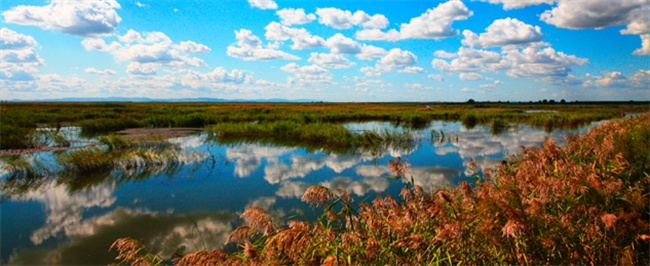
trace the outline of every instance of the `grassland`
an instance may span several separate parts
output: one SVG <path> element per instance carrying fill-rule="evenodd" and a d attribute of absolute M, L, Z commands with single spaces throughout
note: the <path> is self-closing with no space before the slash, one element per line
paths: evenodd
<path fill-rule="evenodd" d="M 497 132 L 505 125 L 513 123 L 522 123 L 549 129 L 565 127 L 575 127 L 589 122 L 623 116 L 627 112 L 644 112 L 650 110 L 648 103 L 579 103 L 531 104 L 483 103 L 461 104 L 412 103 L 3 103 L 0 109 L 0 149 L 21 149 L 38 147 L 44 145 L 35 134 L 37 128 L 42 127 L 81 126 L 83 136 L 105 135 L 122 129 L 141 127 L 187 127 L 210 128 L 224 137 L 239 135 L 249 138 L 256 134 L 261 137 L 263 132 L 243 134 L 234 134 L 236 130 L 255 130 L 250 126 L 242 123 L 258 123 L 264 127 L 277 129 L 292 123 L 306 130 L 317 128 L 309 132 L 320 133 L 324 131 L 334 134 L 344 134 L 339 127 L 342 122 L 384 121 L 411 128 L 422 128 L 431 120 L 462 121 L 465 126 L 489 125 Z M 526 110 L 552 110 L 556 112 L 549 113 L 530 113 Z M 359 142 L 358 135 L 345 142 Z M 322 135 L 303 139 L 321 139 Z M 277 136 L 277 131 L 273 131 L 273 136 Z M 331 143 L 331 137 L 327 141 Z"/>
<path fill-rule="evenodd" d="M 299 220 L 275 221 L 265 210 L 253 207 L 240 214 L 245 223 L 231 233 L 228 241 L 240 243 L 240 250 L 230 254 L 222 250 L 202 251 L 161 257 L 137 240 L 129 238 L 119 238 L 111 248 L 119 252 L 118 261 L 130 264 L 225 265 L 378 265 L 392 264 L 419 265 L 461 264 L 480 265 L 535 265 L 539 264 L 562 265 L 576 264 L 583 265 L 648 265 L 650 261 L 650 133 L 650 112 L 636 117 L 604 123 L 584 134 L 570 137 L 568 145 L 560 147 L 548 139 L 541 147 L 524 148 L 523 154 L 478 176 L 474 184 L 462 183 L 459 187 L 426 191 L 412 183 L 407 183 L 398 198 L 380 195 L 371 202 L 354 202 L 349 192 L 331 190 L 317 184 L 306 191 L 302 200 L 322 209 L 324 214 L 314 223 Z M 398 158 L 388 164 L 395 176 L 389 178 L 410 178 L 409 164 Z"/>

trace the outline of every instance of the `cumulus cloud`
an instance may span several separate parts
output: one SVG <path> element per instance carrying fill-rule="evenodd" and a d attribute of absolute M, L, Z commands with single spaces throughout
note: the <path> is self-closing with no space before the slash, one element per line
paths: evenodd
<path fill-rule="evenodd" d="M 161 32 L 146 32 L 142 34 L 133 30 L 129 30 L 126 34 L 118 37 L 119 42 L 115 41 L 108 44 L 102 39 L 96 38 L 90 38 L 82 40 L 82 44 L 86 50 L 92 51 L 93 50 L 110 53 L 119 62 L 129 62 L 126 72 L 133 75 L 146 76 L 156 75 L 156 70 L 160 67 L 203 67 L 207 65 L 202 59 L 195 57 L 190 57 L 187 53 L 204 53 L 210 51 L 207 46 L 190 41 L 181 42 L 180 44 L 174 44 L 168 36 Z"/>
<path fill-rule="evenodd" d="M 432 67 L 439 70 L 447 72 L 465 72 L 488 71 L 492 71 L 494 65 L 500 63 L 501 56 L 499 53 L 485 50 L 461 47 L 456 54 L 446 54 L 447 57 L 456 58 L 449 62 L 437 58 L 432 61 Z M 440 53 L 436 52 L 437 56 Z"/>
<path fill-rule="evenodd" d="M 527 6 L 545 4 L 552 4 L 557 0 L 482 0 L 480 1 L 487 2 L 494 4 L 503 4 L 503 8 L 506 10 L 526 7 Z"/>
<path fill-rule="evenodd" d="M 419 74 L 426 73 L 426 71 L 424 68 L 416 66 L 411 66 L 413 67 L 406 67 L 400 70 L 398 70 L 398 72 L 403 73 L 415 74 Z"/>
<path fill-rule="evenodd" d="M 195 71 L 187 71 L 187 74 L 184 75 L 181 81 L 180 80 L 181 85 L 193 88 L 213 87 L 216 85 L 221 85 L 226 83 L 235 84 L 244 84 L 242 83 L 250 84 L 254 82 L 253 77 L 241 70 L 236 69 L 229 71 L 222 67 L 216 67 L 213 71 L 206 73 Z"/>
<path fill-rule="evenodd" d="M 15 32 L 6 28 L 0 28 L 0 79 L 4 79 L 14 81 L 29 81 L 35 79 L 33 74 L 37 72 L 37 67 L 43 66 L 44 62 L 36 52 L 34 48 L 39 44 L 36 41 L 33 37 Z"/>
<path fill-rule="evenodd" d="M 508 18 L 504 19 L 496 19 L 491 25 L 487 27 L 486 32 L 478 35 L 469 30 L 463 30 L 464 39 L 462 41 L 463 44 L 470 47 L 479 47 L 483 48 L 492 47 L 498 47 L 512 45 L 517 45 L 519 46 L 542 41 L 543 37 L 541 30 L 539 26 L 533 26 L 520 21 L 517 19 Z"/>
<path fill-rule="evenodd" d="M 442 81 L 444 80 L 443 76 L 439 74 L 429 74 L 427 77 L 430 79 L 441 82 Z"/>
<path fill-rule="evenodd" d="M 583 84 L 584 87 L 602 87 L 611 88 L 634 89 L 646 89 L 650 87 L 650 70 L 639 69 L 637 72 L 627 75 L 617 71 L 602 71 L 599 76 L 587 75 L 587 80 Z"/>
<path fill-rule="evenodd" d="M 280 68 L 285 72 L 294 73 L 296 79 L 301 83 L 328 83 L 332 81 L 332 74 L 326 69 L 320 66 L 315 64 L 307 66 L 299 66 L 295 63 L 290 63 Z"/>
<path fill-rule="evenodd" d="M 310 22 L 316 19 L 316 16 L 313 14 L 306 14 L 304 9 L 300 8 L 296 9 L 291 8 L 287 8 L 276 11 L 276 14 L 281 18 L 281 24 L 289 26 L 295 24 L 305 24 Z"/>
<path fill-rule="evenodd" d="M 394 41 L 412 38 L 413 39 L 438 39 L 450 37 L 458 35 L 459 31 L 452 28 L 452 23 L 457 20 L 464 20 L 473 15 L 473 12 L 468 9 L 461 1 L 450 1 L 439 4 L 435 9 L 428 9 L 425 13 L 418 17 L 411 19 L 409 23 L 402 23 L 399 30 L 393 29 L 386 32 L 376 29 L 364 29 L 356 33 L 356 38 L 360 40 L 383 40 Z"/>
<path fill-rule="evenodd" d="M 362 44 L 361 51 L 360 53 L 356 54 L 356 58 L 363 60 L 372 60 L 375 58 L 379 58 L 384 56 L 388 53 L 385 49 L 378 47 L 370 45 Z"/>
<path fill-rule="evenodd" d="M 384 56 L 379 59 L 374 67 L 367 67 L 361 68 L 360 72 L 364 72 L 368 76 L 380 76 L 382 72 L 390 72 L 396 69 L 400 69 L 400 71 L 408 73 L 412 73 L 417 72 L 423 73 L 424 69 L 417 67 L 413 67 L 417 62 L 417 56 L 410 52 L 411 51 L 402 50 L 398 48 L 393 48 Z"/>
<path fill-rule="evenodd" d="M 95 68 L 87 68 L 83 71 L 86 73 L 100 75 L 116 75 L 117 73 L 113 70 L 109 69 L 99 70 Z"/>
<path fill-rule="evenodd" d="M 357 42 L 352 39 L 346 37 L 340 33 L 336 33 L 335 35 L 327 39 L 326 43 L 326 47 L 330 48 L 332 53 L 343 54 L 357 54 L 362 52 L 362 46 Z"/>
<path fill-rule="evenodd" d="M 262 9 L 276 9 L 278 8 L 277 3 L 273 0 L 248 0 L 249 3 L 251 7 Z"/>
<path fill-rule="evenodd" d="M 483 76 L 477 73 L 471 72 L 467 73 L 460 73 L 459 75 L 459 79 L 465 81 L 473 81 L 486 79 Z"/>
<path fill-rule="evenodd" d="M 267 40 L 281 41 L 285 41 L 290 39 L 294 42 L 291 48 L 295 50 L 299 50 L 311 48 L 317 48 L 325 46 L 325 40 L 321 37 L 310 34 L 306 29 L 302 28 L 299 29 L 288 27 L 276 22 L 270 22 L 265 28 L 266 31 L 265 36 Z"/>
<path fill-rule="evenodd" d="M 634 55 L 650 55 L 650 41 L 648 40 L 650 32 L 650 17 L 647 15 L 650 11 L 650 1 L 646 0 L 612 1 L 580 1 L 558 0 L 557 6 L 541 14 L 540 19 L 545 22 L 552 25 L 563 28 L 576 29 L 584 29 L 588 28 L 601 29 L 605 27 L 627 25 L 625 29 L 621 30 L 621 34 L 637 34 L 641 36 L 642 42 L 642 47 L 633 52 Z"/>
<path fill-rule="evenodd" d="M 340 54 L 313 53 L 311 55 L 308 61 L 327 68 L 348 68 L 354 66 L 355 64 L 347 59 L 346 57 Z"/>
<path fill-rule="evenodd" d="M 363 28 L 378 29 L 384 28 L 389 24 L 388 20 L 384 15 L 378 14 L 371 16 L 360 10 L 353 13 L 351 11 L 334 8 L 317 8 L 316 12 L 320 24 L 327 25 L 337 29 L 348 29 L 354 26 L 362 26 Z"/>
<path fill-rule="evenodd" d="M 282 51 L 268 47 L 263 49 L 261 40 L 249 30 L 245 29 L 243 29 L 234 32 L 238 41 L 236 46 L 232 45 L 227 47 L 227 54 L 229 56 L 246 60 L 272 60 L 276 59 L 295 60 L 299 60 L 300 58 Z"/>
<path fill-rule="evenodd" d="M 94 37 L 113 34 L 121 19 L 115 10 L 121 7 L 115 0 L 86 1 L 53 0 L 48 5 L 42 6 L 31 6 L 21 5 L 13 8 L 2 13 L 6 22 L 22 25 L 30 25 L 37 26 L 43 29 L 57 31 L 67 34 L 85 37 Z"/>

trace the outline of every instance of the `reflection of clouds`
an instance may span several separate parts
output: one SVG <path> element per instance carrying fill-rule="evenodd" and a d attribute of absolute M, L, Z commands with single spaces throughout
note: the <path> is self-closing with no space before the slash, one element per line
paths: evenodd
<path fill-rule="evenodd" d="M 456 169 L 443 167 L 413 167 L 409 168 L 410 173 L 405 178 L 401 178 L 403 182 L 410 182 L 411 175 L 415 184 L 420 186 L 426 190 L 430 190 L 451 185 L 454 177 L 460 174 L 460 170 Z M 387 166 L 359 166 L 356 170 L 356 174 L 367 177 L 376 177 L 387 176 L 391 174 Z"/>
<path fill-rule="evenodd" d="M 490 168 L 494 168 L 500 164 L 503 160 L 503 158 L 482 157 L 480 158 L 474 159 L 474 160 L 476 164 L 476 169 L 472 170 L 470 167 L 470 160 L 467 160 L 463 161 L 463 165 L 465 168 L 464 173 L 466 176 L 470 176 L 476 173 L 476 171 L 483 171 L 486 169 Z"/>
<path fill-rule="evenodd" d="M 286 148 L 247 144 L 229 148 L 226 152 L 226 156 L 228 160 L 235 160 L 235 167 L 234 174 L 239 177 L 248 177 L 256 169 L 261 166 L 262 159 L 265 159 L 270 162 L 274 162 L 277 161 L 279 156 L 294 151 L 292 148 Z"/>
<path fill-rule="evenodd" d="M 288 181 L 283 181 L 281 184 L 279 189 L 277 190 L 275 194 L 280 197 L 285 198 L 301 198 L 306 190 L 312 185 L 304 182 L 296 181 L 297 182 Z"/>
<path fill-rule="evenodd" d="M 380 166 L 364 165 L 360 165 L 354 170 L 356 170 L 356 174 L 361 176 L 368 177 L 379 177 L 390 174 L 389 173 L 389 171 L 388 166 Z"/>
<path fill-rule="evenodd" d="M 442 146 L 444 147 L 439 147 L 435 149 L 435 153 L 438 155 L 443 156 L 450 153 L 457 153 L 459 152 L 459 148 L 454 146 Z"/>
<path fill-rule="evenodd" d="M 411 172 L 415 184 L 421 186 L 425 191 L 450 186 L 454 177 L 460 174 L 460 171 L 457 169 L 448 168 L 444 167 L 412 167 Z M 401 180 L 404 182 L 409 182 L 408 177 Z"/>
<path fill-rule="evenodd" d="M 114 263 L 115 253 L 106 252 L 112 242 L 121 237 L 130 237 L 144 240 L 145 244 L 154 253 L 166 258 L 171 254 L 180 250 L 190 252 L 203 249 L 210 250 L 222 248 L 229 233 L 233 230 L 231 222 L 235 216 L 223 213 L 199 213 L 184 215 L 177 215 L 170 213 L 162 213 L 143 210 L 136 210 L 120 207 L 106 214 L 86 219 L 82 222 L 71 227 L 66 232 L 68 240 L 58 245 L 55 250 L 39 249 L 24 249 L 15 251 L 9 258 L 8 264 L 17 264 L 40 265 L 56 263 L 77 265 L 104 264 Z"/>
<path fill-rule="evenodd" d="M 251 201 L 247 204 L 246 209 L 253 207 L 256 207 L 261 208 L 265 210 L 269 210 L 270 207 L 275 204 L 277 198 L 273 197 L 260 197 L 256 199 Z"/>
<path fill-rule="evenodd" d="M 19 196 L 16 200 L 28 201 L 33 200 L 41 202 L 45 208 L 47 216 L 44 226 L 36 230 L 29 239 L 36 245 L 40 244 L 44 241 L 62 231 L 68 233 L 72 228 L 80 223 L 84 211 L 90 208 L 95 207 L 105 208 L 110 206 L 115 202 L 116 198 L 112 195 L 115 188 L 115 184 L 104 183 L 84 191 L 69 193 L 66 186 L 53 181 L 37 190 L 28 192 L 23 195 Z"/>
<path fill-rule="evenodd" d="M 341 173 L 345 170 L 350 168 L 362 161 L 361 158 L 350 156 L 341 156 L 332 154 L 321 158 L 315 158 L 299 156 L 292 156 L 290 165 L 282 164 L 280 163 L 266 166 L 264 170 L 265 174 L 264 179 L 268 181 L 271 184 L 276 184 L 282 181 L 294 178 L 302 178 L 314 171 L 327 167 L 337 173 Z"/>
<path fill-rule="evenodd" d="M 381 192 L 385 191 L 389 186 L 389 182 L 386 178 L 376 177 L 366 177 L 359 181 L 353 181 L 348 177 L 337 177 L 322 183 L 322 185 L 329 188 L 333 191 L 338 189 L 342 189 L 347 191 L 351 191 L 357 195 L 360 196 L 364 195 L 370 191 Z"/>
<path fill-rule="evenodd" d="M 177 144 L 182 149 L 192 148 L 196 148 L 201 146 L 204 144 L 206 137 L 201 135 L 196 135 L 194 136 L 190 136 L 174 138 L 168 139 L 169 142 L 173 144 Z"/>
<path fill-rule="evenodd" d="M 461 158 L 471 158 L 475 157 L 501 153 L 502 149 L 502 146 L 500 142 L 488 141 L 483 140 L 474 142 L 464 141 L 460 140 L 462 141 L 458 144 L 459 148 L 458 152 Z"/>

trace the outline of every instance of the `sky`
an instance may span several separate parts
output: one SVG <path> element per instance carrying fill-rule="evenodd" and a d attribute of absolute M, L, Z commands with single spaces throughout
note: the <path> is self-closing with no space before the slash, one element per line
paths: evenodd
<path fill-rule="evenodd" d="M 77 97 L 145 97 L 155 99 L 191 98 L 320 100 L 344 102 L 411 101 L 427 102 L 500 101 L 537 101 L 545 99 L 573 101 L 650 100 L 650 0 L 475 0 L 471 1 L 391 0 L 338 0 L 322 1 L 300 0 L 141 0 L 137 1 L 93 0 L 3 0 L 0 4 L 0 100 L 41 100 Z"/>

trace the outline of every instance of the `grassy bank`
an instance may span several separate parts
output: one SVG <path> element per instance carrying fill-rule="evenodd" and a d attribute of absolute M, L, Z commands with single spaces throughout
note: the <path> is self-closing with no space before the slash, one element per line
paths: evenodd
<path fill-rule="evenodd" d="M 13 149 L 32 148 L 41 144 L 33 137 L 36 128 L 41 127 L 80 126 L 85 136 L 103 135 L 128 128 L 141 127 L 204 127 L 224 123 L 289 121 L 302 124 L 319 123 L 327 125 L 349 122 L 384 121 L 411 128 L 422 128 L 428 122 L 433 120 L 460 121 L 470 127 L 478 125 L 490 125 L 502 123 L 523 123 L 550 129 L 565 127 L 574 127 L 590 122 L 622 116 L 626 112 L 645 112 L 650 108 L 647 103 L 567 103 L 561 104 L 485 103 L 463 104 L 413 103 L 3 103 L 0 109 L 0 149 Z M 526 110 L 552 110 L 557 112 L 551 113 L 530 113 Z"/>
<path fill-rule="evenodd" d="M 303 200 L 323 209 L 323 215 L 314 223 L 295 220 L 284 222 L 274 221 L 265 210 L 258 208 L 247 209 L 241 216 L 246 223 L 230 233 L 229 241 L 240 243 L 241 247 L 236 253 L 228 254 L 222 250 L 204 251 L 161 258 L 134 239 L 124 238 L 117 240 L 112 248 L 119 251 L 118 260 L 128 263 L 196 265 L 201 264 L 296 264 L 300 265 L 323 264 L 353 264 L 357 265 L 400 264 L 417 265 L 428 264 L 478 264 L 483 265 L 506 264 L 650 264 L 650 194 L 650 154 L 650 112 L 637 117 L 605 123 L 582 135 L 571 137 L 566 147 L 560 147 L 548 139 L 541 148 L 525 148 L 520 156 L 484 173 L 473 185 L 462 183 L 459 187 L 429 191 L 410 183 L 403 188 L 399 198 L 379 196 L 371 202 L 353 202 L 349 192 L 331 190 L 322 186 L 313 186 L 304 193 Z M 388 165 L 397 178 L 410 178 L 408 164 L 398 158 Z"/>

